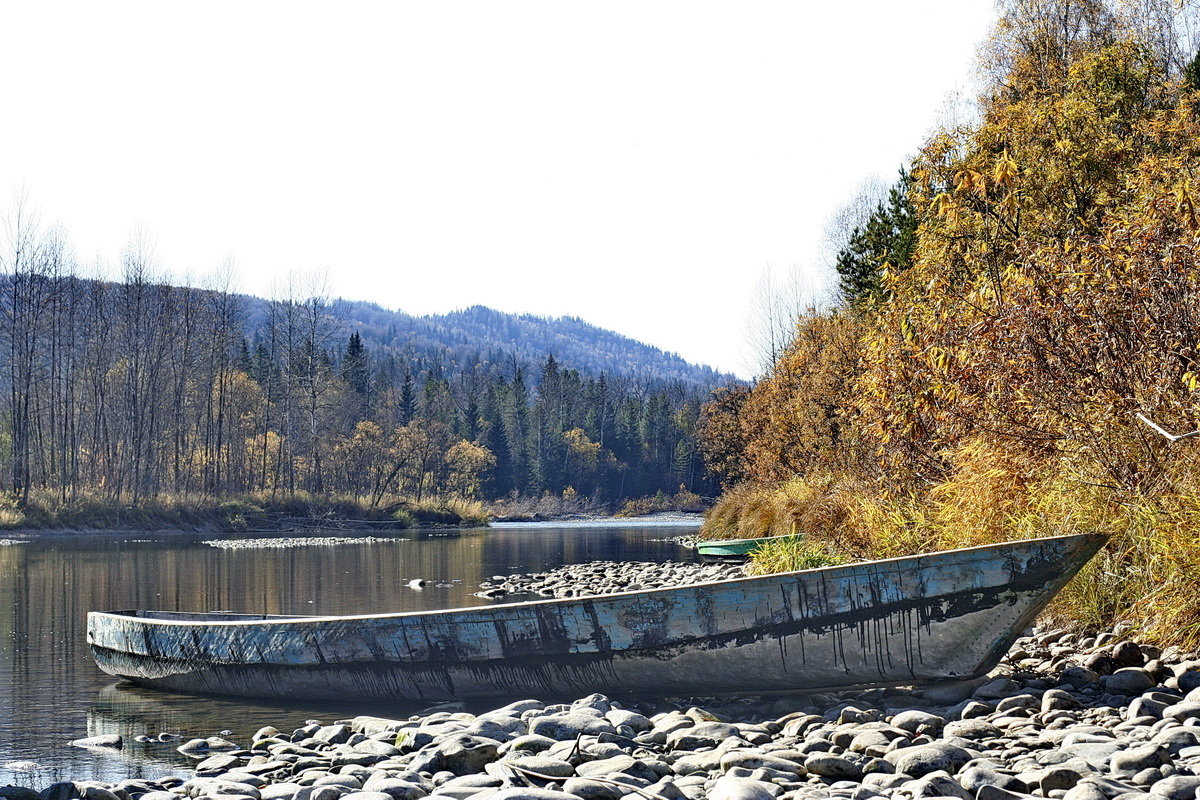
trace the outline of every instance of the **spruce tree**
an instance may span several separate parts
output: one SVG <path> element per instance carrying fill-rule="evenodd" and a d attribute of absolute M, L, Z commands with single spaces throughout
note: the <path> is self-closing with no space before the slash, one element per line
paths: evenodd
<path fill-rule="evenodd" d="M 512 484 L 515 491 L 525 493 L 529 491 L 531 474 L 529 459 L 528 439 L 529 435 L 528 410 L 528 396 L 522 369 L 518 368 L 515 373 L 502 414 L 503 430 L 506 442 L 506 449 L 509 453 L 512 472 Z"/>
<path fill-rule="evenodd" d="M 1183 72 L 1184 87 L 1185 91 L 1195 91 L 1200 89 L 1200 52 L 1199 50 L 1192 60 L 1184 67 Z"/>
<path fill-rule="evenodd" d="M 416 416 L 417 404 L 415 389 L 411 371 L 406 368 L 401 388 L 399 410 L 399 421 L 401 425 L 408 425 Z"/>
<path fill-rule="evenodd" d="M 370 405 L 370 373 L 368 355 L 367 351 L 358 332 L 353 332 L 349 338 L 342 360 L 341 371 L 341 378 L 358 397 L 361 411 L 365 414 Z"/>
<path fill-rule="evenodd" d="M 483 488 L 485 497 L 495 498 L 507 496 L 518 489 L 514 475 L 513 454 L 509 447 L 509 441 L 505 433 L 504 414 L 511 393 L 507 382 L 503 377 L 499 377 L 486 388 L 480 408 L 481 426 L 479 437 L 481 441 L 496 457 L 496 466 L 485 475 Z"/>
<path fill-rule="evenodd" d="M 240 346 L 237 358 L 237 369 L 242 372 L 248 375 L 252 375 L 254 368 L 254 360 L 251 354 L 248 341 L 245 336 L 241 336 Z"/>
<path fill-rule="evenodd" d="M 562 488 L 562 468 L 564 463 L 566 447 L 562 435 L 564 431 L 564 395 L 563 376 L 553 355 L 549 355 L 542 368 L 538 388 L 538 396 L 534 406 L 535 443 L 534 456 L 535 485 L 537 489 L 556 491 Z"/>
<path fill-rule="evenodd" d="M 885 265 L 893 271 L 902 271 L 911 266 L 916 244 L 917 216 L 908 194 L 912 181 L 910 174 L 902 168 L 898 181 L 890 188 L 887 200 L 879 202 L 864 224 L 855 228 L 847 244 L 836 256 L 836 269 L 839 275 L 839 288 L 842 300 L 852 306 L 882 299 L 882 273 Z"/>

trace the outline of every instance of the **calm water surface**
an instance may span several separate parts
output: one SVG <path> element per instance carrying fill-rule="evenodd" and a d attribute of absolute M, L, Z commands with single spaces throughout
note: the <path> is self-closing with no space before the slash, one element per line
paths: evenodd
<path fill-rule="evenodd" d="M 286 729 L 313 718 L 327 721 L 357 714 L 411 714 L 417 708 L 356 702 L 267 704 L 149 691 L 119 683 L 96 668 L 86 647 L 86 612 L 150 607 L 165 610 L 226 610 L 280 614 L 350 614 L 424 610 L 488 604 L 472 595 L 490 576 L 532 571 L 597 560 L 692 561 L 692 553 L 666 540 L 694 531 L 694 526 L 653 524 L 590 525 L 557 523 L 472 530 L 428 531 L 360 544 L 321 547 L 224 549 L 202 543 L 218 536 L 183 533 L 154 534 L 44 535 L 0 548 L 0 785 L 11 783 L 39 788 L 61 779 L 115 780 L 175 773 L 190 761 L 173 750 L 178 743 L 145 746 L 132 741 L 136 735 L 169 732 L 204 737 L 229 729 L 241 741 L 268 723 Z M 122 751 L 90 751 L 66 745 L 73 738 L 119 732 L 127 741 Z M 422 591 L 406 586 L 415 577 L 430 582 Z"/>

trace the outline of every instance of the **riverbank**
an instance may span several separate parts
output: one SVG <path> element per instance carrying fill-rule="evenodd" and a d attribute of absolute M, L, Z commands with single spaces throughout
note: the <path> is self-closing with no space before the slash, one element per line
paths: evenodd
<path fill-rule="evenodd" d="M 532 525 L 576 524 L 597 527 L 613 527 L 647 525 L 700 527 L 705 519 L 703 513 L 679 512 L 654 512 L 636 516 L 617 516 L 600 513 L 596 514 L 580 514 L 576 513 L 529 518 L 525 517 L 509 518 L 491 518 L 491 524 L 497 527 L 520 527 Z"/>
<path fill-rule="evenodd" d="M 453 498 L 395 500 L 374 506 L 354 498 L 327 498 L 300 494 L 285 498 L 252 496 L 220 500 L 199 496 L 157 497 L 132 505 L 99 498 L 81 497 L 64 501 L 54 497 L 37 495 L 19 509 L 10 502 L 0 508 L 0 530 L 46 532 L 130 531 L 155 532 L 163 531 L 261 533 L 402 530 L 423 527 L 475 527 L 488 525 L 487 513 L 481 503 Z"/>
<path fill-rule="evenodd" d="M 900 798 L 953 797 L 962 800 L 1006 800 L 1028 796 L 1069 800 L 1191 800 L 1200 786 L 1200 663 L 1194 653 L 1133 643 L 1119 630 L 1084 636 L 1043 625 L 1018 641 L 995 671 L 976 681 L 921 688 L 893 688 L 770 697 L 684 698 L 639 702 L 592 695 L 559 705 L 528 698 L 473 715 L 452 703 L 400 721 L 367 717 L 308 724 L 292 731 L 264 727 L 246 743 L 217 737 L 172 742 L 169 731 L 146 731 L 141 741 L 83 740 L 76 745 L 151 749 L 176 748 L 197 760 L 194 768 L 164 779 L 0 788 L 8 800 L 176 800 L 200 797 L 261 800 L 613 800 L 625 796 L 650 800 L 784 800 L 804 798 Z"/>
<path fill-rule="evenodd" d="M 177 531 L 212 533 L 302 533 L 306 531 L 381 531 L 431 527 L 483 527 L 493 522 L 519 524 L 530 523 L 590 523 L 613 526 L 645 523 L 701 525 L 703 514 L 697 511 L 652 510 L 635 514 L 609 514 L 601 508 L 589 509 L 545 505 L 536 510 L 516 510 L 505 504 L 489 506 L 477 501 L 438 497 L 420 500 L 394 500 L 374 506 L 354 498 L 329 498 L 299 495 L 289 498 L 250 497 L 221 500 L 187 496 L 154 498 L 135 505 L 88 497 L 65 501 L 49 497 L 35 497 L 23 508 L 0 500 L 0 531 L 37 533 L 124 531 L 156 532 Z"/>
<path fill-rule="evenodd" d="M 619 508 L 570 491 L 559 495 L 546 494 L 535 497 L 523 496 L 492 501 L 487 505 L 487 512 L 494 521 L 507 522 L 528 522 L 663 518 L 675 516 L 689 520 L 702 520 L 711 502 L 694 493 L 682 489 L 673 495 L 658 493 L 654 496 L 627 499 Z"/>

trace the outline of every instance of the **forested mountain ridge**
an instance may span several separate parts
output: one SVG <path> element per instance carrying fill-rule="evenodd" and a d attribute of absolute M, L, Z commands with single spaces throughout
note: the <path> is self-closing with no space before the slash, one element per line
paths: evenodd
<path fill-rule="evenodd" d="M 433 318 L 417 318 L 365 304 L 297 294 L 265 301 L 220 288 L 177 287 L 162 282 L 135 249 L 124 254 L 120 281 L 80 278 L 60 233 L 17 228 L 11 249 L 0 253 L 0 487 L 22 509 L 32 500 L 69 507 L 93 498 L 105 504 L 137 507 L 174 497 L 216 500 L 266 497 L 271 504 L 306 498 L 349 498 L 378 510 L 437 499 L 586 498 L 610 507 L 651 495 L 711 495 L 715 487 L 700 461 L 695 435 L 700 406 L 723 377 L 584 322 L 511 316 L 479 307 Z M 648 367 L 637 361 L 644 352 L 654 357 Z"/>
<path fill-rule="evenodd" d="M 367 346 L 449 368 L 482 361 L 512 371 L 513 363 L 540 364 L 551 354 L 561 365 L 595 378 L 601 375 L 631 379 L 648 385 L 678 382 L 689 388 L 709 390 L 719 385 L 737 382 L 736 377 L 702 365 L 691 364 L 679 356 L 574 317 L 546 317 L 529 314 L 510 314 L 479 305 L 443 314 L 416 316 L 365 302 L 338 299 L 331 302 L 331 312 L 349 330 L 358 331 Z"/>

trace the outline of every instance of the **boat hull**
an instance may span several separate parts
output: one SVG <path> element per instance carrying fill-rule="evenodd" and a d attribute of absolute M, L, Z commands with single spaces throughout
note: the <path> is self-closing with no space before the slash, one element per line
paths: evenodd
<path fill-rule="evenodd" d="M 1088 533 L 759 577 L 587 598 L 555 600 L 433 612 L 347 617 L 252 618 L 93 612 L 88 617 L 88 641 L 100 669 L 142 685 L 196 693 L 266 697 L 421 700 L 477 697 L 572 696 L 595 691 L 655 695 L 810 690 L 972 678 L 989 670 L 1052 597 L 1104 543 L 1104 537 Z"/>
<path fill-rule="evenodd" d="M 770 537 L 730 540 L 712 540 L 699 542 L 696 546 L 697 553 L 706 559 L 720 560 L 745 559 L 753 552 L 765 543 L 773 541 L 794 541 L 804 538 L 799 534 L 790 534 L 778 537 Z"/>

